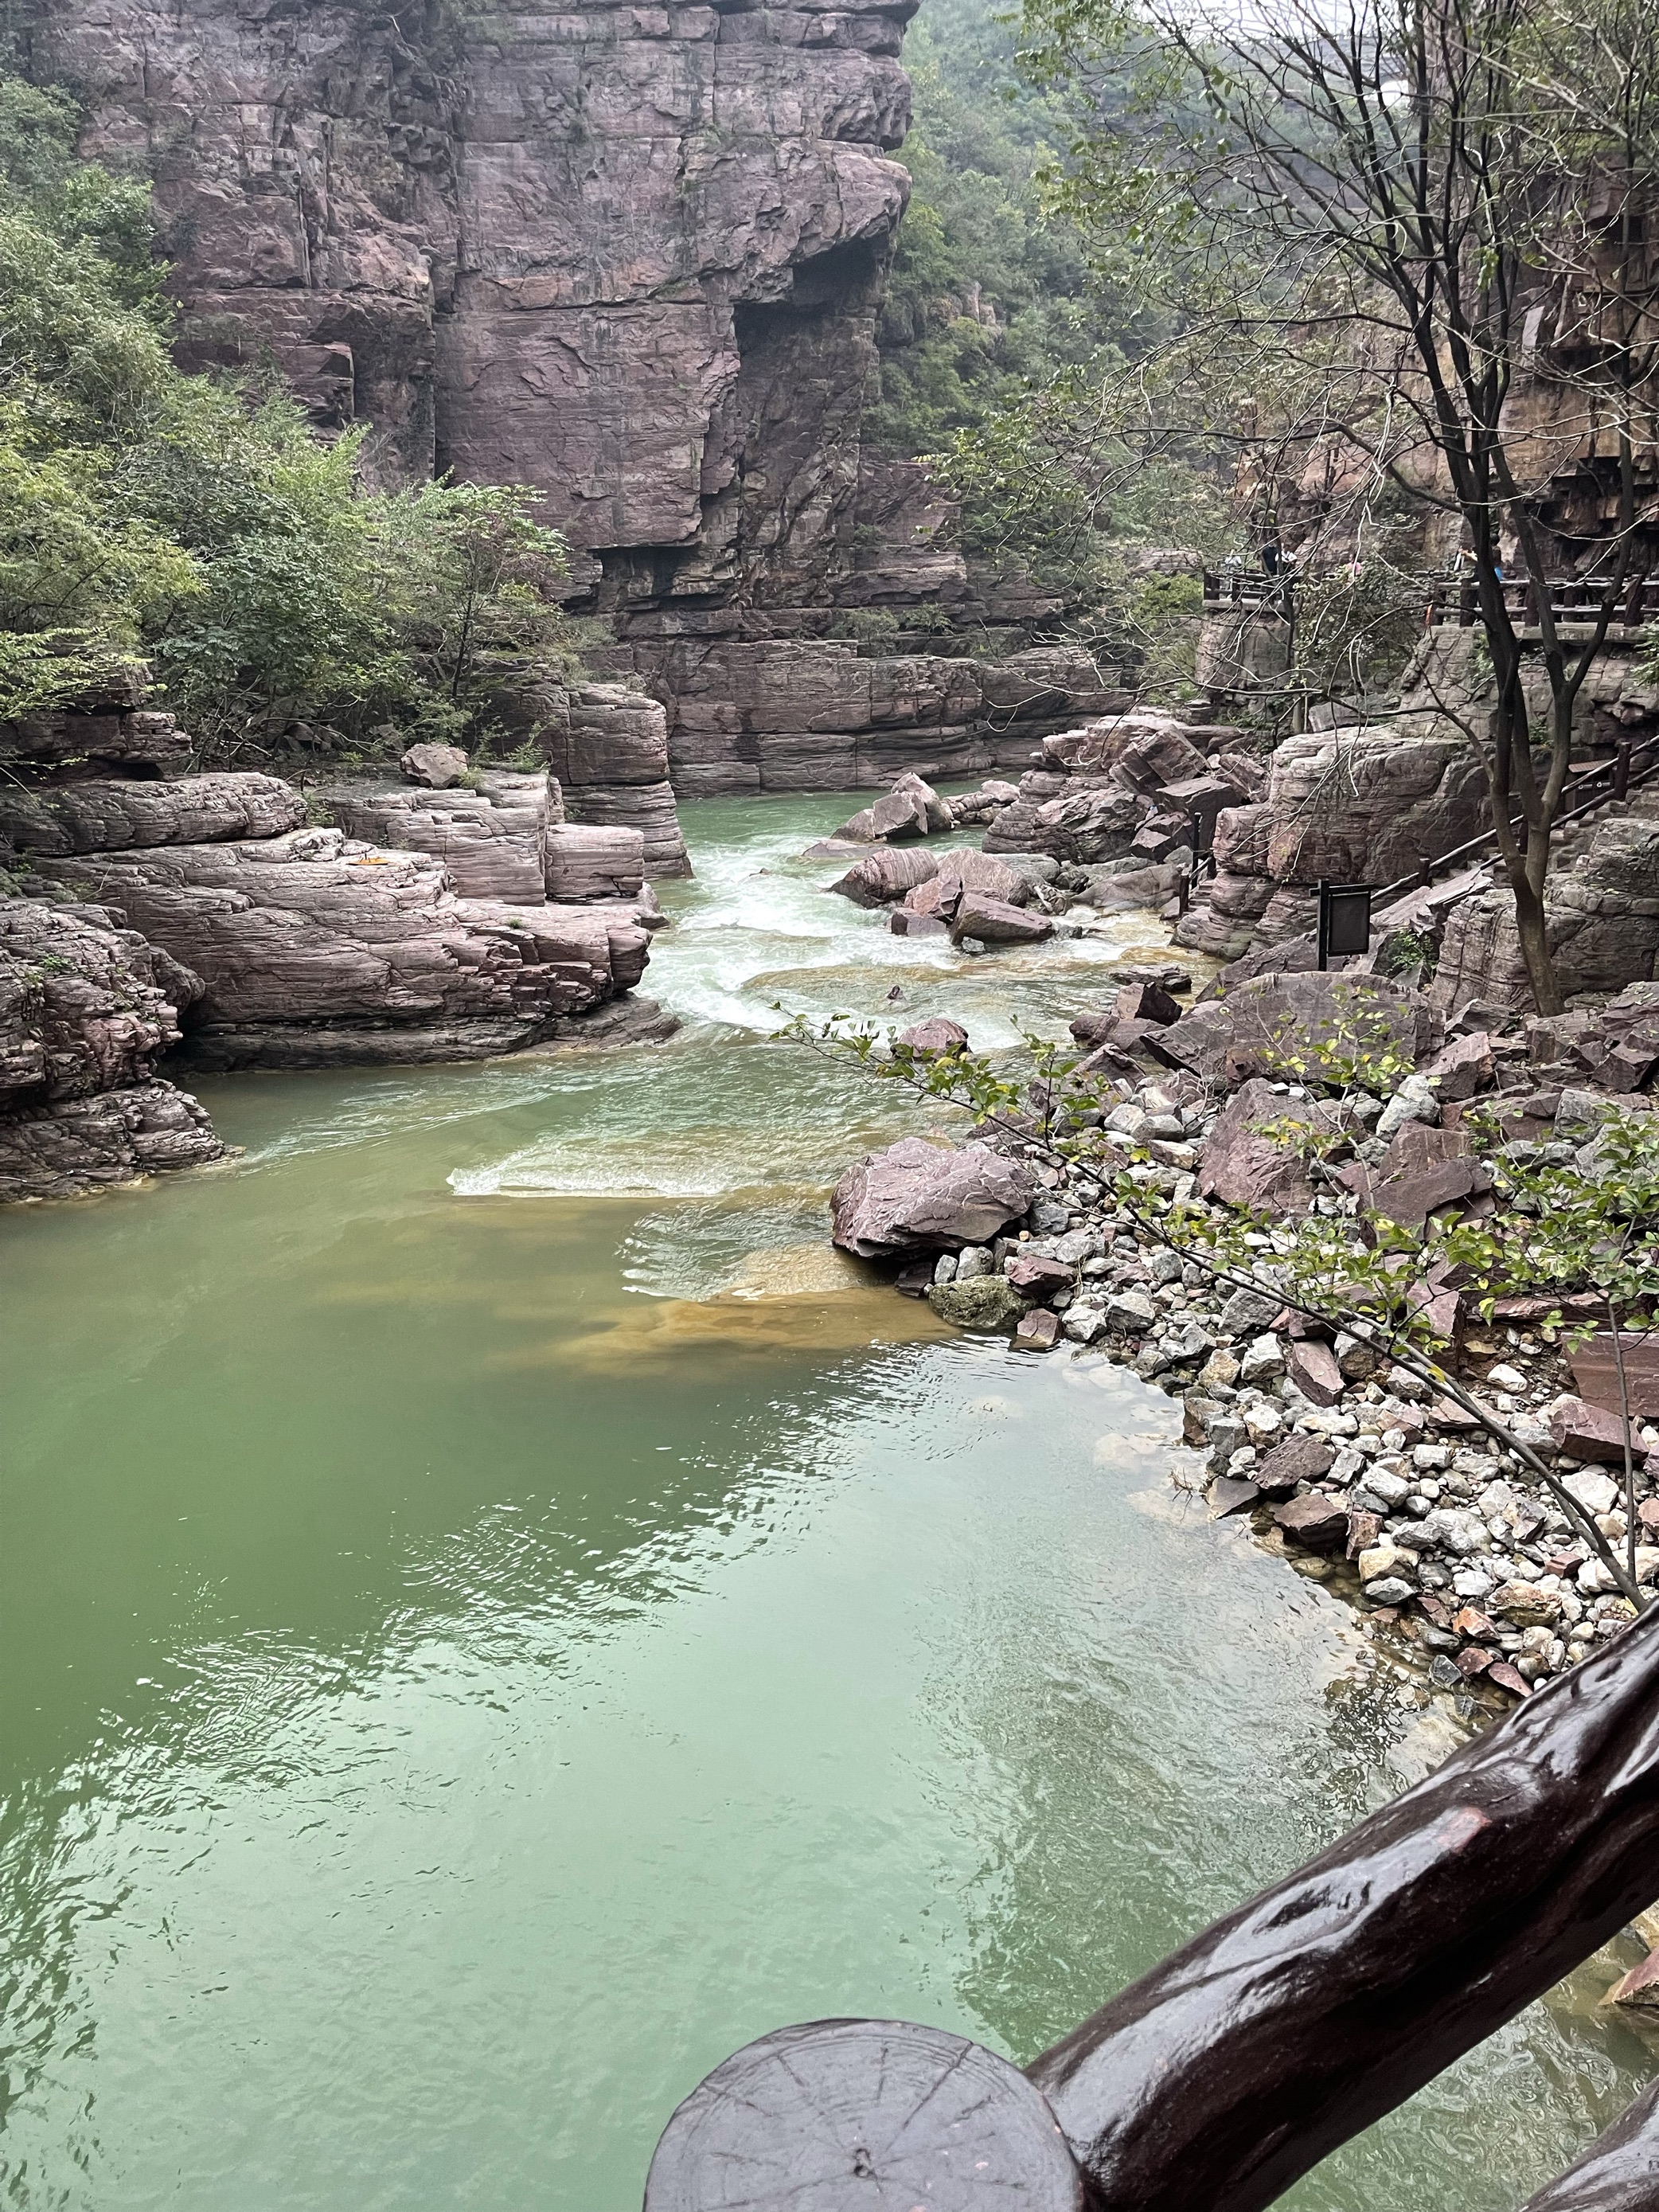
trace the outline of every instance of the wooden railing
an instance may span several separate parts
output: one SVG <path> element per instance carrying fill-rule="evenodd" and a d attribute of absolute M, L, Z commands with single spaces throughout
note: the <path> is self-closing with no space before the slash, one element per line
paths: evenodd
<path fill-rule="evenodd" d="M 1556 623 L 1583 625 L 1598 621 L 1607 600 L 1607 582 L 1591 577 L 1549 580 L 1539 586 L 1524 578 L 1504 578 L 1501 586 L 1504 604 L 1513 623 L 1522 629 L 1540 627 L 1541 602 L 1547 599 Z M 1293 575 L 1270 575 L 1241 569 L 1203 571 L 1203 600 L 1207 611 L 1231 607 L 1291 620 L 1295 613 Z M 1480 617 L 1474 574 L 1461 577 L 1425 580 L 1425 622 L 1429 628 L 1451 623 L 1472 628 Z M 1659 619 L 1659 579 L 1643 575 L 1620 587 L 1611 625 L 1624 630 L 1639 629 Z"/>
<path fill-rule="evenodd" d="M 1293 579 L 1286 575 L 1272 576 L 1241 569 L 1204 570 L 1202 581 L 1204 603 L 1206 609 L 1229 606 L 1256 611 L 1287 620 L 1294 616 Z"/>
<path fill-rule="evenodd" d="M 1600 619 L 1607 600 L 1608 580 L 1593 578 L 1547 580 L 1539 585 L 1526 578 L 1504 578 L 1501 586 L 1504 605 L 1512 622 L 1520 629 L 1540 627 L 1541 604 L 1547 599 L 1556 623 L 1572 625 L 1593 624 Z M 1425 602 L 1425 624 L 1431 628 L 1453 623 L 1472 628 L 1479 618 L 1475 580 L 1472 574 L 1432 584 Z M 1610 626 L 1627 629 L 1638 629 L 1659 617 L 1659 580 L 1641 575 L 1620 587 L 1615 599 Z"/>
<path fill-rule="evenodd" d="M 1659 777 L 1659 736 L 1637 743 L 1624 739 L 1612 760 L 1575 769 L 1564 791 L 1564 807 L 1552 825 L 1552 836 L 1612 803 L 1624 803 L 1630 792 Z M 1496 830 L 1489 830 L 1445 853 L 1420 861 L 1415 872 L 1373 893 L 1373 908 L 1379 908 L 1411 890 L 1427 887 L 1438 873 L 1469 863 L 1497 843 Z M 1528 844 L 1528 825 L 1523 816 L 1512 817 L 1510 827 L 1522 851 Z"/>
<path fill-rule="evenodd" d="M 1205 1930 L 1021 2071 L 967 2039 L 908 2022 L 832 2020 L 774 2032 L 719 2066 L 671 2117 L 649 2171 L 645 2212 L 848 2212 L 922 2205 L 937 2211 L 1111 2212 L 1260 2212 L 1333 2149 L 1401 2103 L 1596 1951 L 1659 1893 L 1659 1607 L 1294 1874 Z M 1655 2087 L 1524 2212 L 1653 2212 L 1659 2203 L 1659 2087 Z"/>

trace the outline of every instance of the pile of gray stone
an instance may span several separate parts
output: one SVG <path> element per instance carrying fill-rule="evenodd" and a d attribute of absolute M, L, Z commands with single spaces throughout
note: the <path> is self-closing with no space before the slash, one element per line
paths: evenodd
<path fill-rule="evenodd" d="M 897 1263 L 897 1285 L 963 1328 L 1012 1333 L 1016 1349 L 1103 1351 L 1178 1398 L 1215 1514 L 1249 1513 L 1262 1540 L 1416 1643 L 1441 1687 L 1522 1695 L 1620 1630 L 1632 1611 L 1595 1549 L 1518 1452 L 1495 1440 L 1468 1410 L 1342 1329 L 1325 1328 L 1286 1308 L 1274 1289 L 1268 1237 L 1257 1282 L 1231 1286 L 1152 1234 L 1113 1199 L 1103 1168 L 1062 1165 L 1012 1128 L 952 1152 L 915 1138 L 848 1170 L 834 1194 L 833 1235 L 844 1249 Z M 1584 1152 L 1610 1103 L 1647 1110 L 1651 1100 L 1552 1082 L 1551 1030 L 1454 1033 L 1422 994 L 1381 980 L 1267 975 L 1181 1013 L 1164 979 L 1126 984 L 1117 1004 L 1073 1024 L 1096 1068 L 1121 1068 L 1097 1115 L 1103 1164 L 1116 1158 L 1135 1182 L 1202 1210 L 1245 1204 L 1284 1215 L 1372 1205 L 1397 1219 L 1491 1210 L 1493 1169 L 1463 1120 L 1471 1100 L 1499 1109 L 1512 1141 L 1563 1159 Z M 1432 1273 L 1423 1288 L 1468 1388 L 1552 1470 L 1624 1557 L 1626 1425 L 1606 1337 L 1569 1356 L 1541 1326 L 1554 1301 L 1515 1297 L 1485 1321 Z M 1356 987 L 1418 1071 L 1389 1096 L 1346 1101 L 1346 1153 L 1327 1181 L 1263 1125 L 1331 1111 L 1302 1087 L 1261 1072 L 1292 1020 L 1304 1036 L 1352 1017 Z M 1648 1346 L 1629 1346 L 1638 1583 L 1659 1585 L 1659 1366 Z M 904 1034 L 914 1051 L 950 1052 L 967 1042 L 956 1025 L 934 1020 Z"/>

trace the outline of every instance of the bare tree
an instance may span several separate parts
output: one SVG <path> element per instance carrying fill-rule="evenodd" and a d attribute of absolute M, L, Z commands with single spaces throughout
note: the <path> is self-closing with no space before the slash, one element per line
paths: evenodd
<path fill-rule="evenodd" d="M 1051 78 L 1085 89 L 1105 55 L 1121 76 L 1127 42 L 1138 54 L 1144 88 L 1133 123 L 1083 131 L 1060 194 L 1110 254 L 1129 243 L 1144 284 L 1182 320 L 1164 356 L 1163 397 L 1189 413 L 1202 386 L 1247 425 L 1240 442 L 1317 456 L 1333 485 L 1323 500 L 1327 535 L 1385 486 L 1434 526 L 1427 533 L 1461 562 L 1492 670 L 1492 713 L 1463 726 L 1480 752 L 1530 987 L 1540 1012 L 1561 1011 L 1543 905 L 1552 833 L 1567 795 L 1575 715 L 1588 673 L 1644 571 L 1647 532 L 1659 301 L 1644 221 L 1652 207 L 1659 33 L 1629 0 L 1273 0 L 1239 9 L 1218 0 L 1026 0 L 1030 58 Z M 1549 588 L 1573 569 L 1570 608 Z M 1142 408 L 1154 378 L 1142 365 L 1134 398 Z"/>

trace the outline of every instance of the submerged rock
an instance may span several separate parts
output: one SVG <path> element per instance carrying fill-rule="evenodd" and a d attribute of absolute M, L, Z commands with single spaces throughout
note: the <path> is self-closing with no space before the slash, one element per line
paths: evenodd
<path fill-rule="evenodd" d="M 1022 1319 L 1026 1311 L 1023 1302 L 1005 1278 L 991 1275 L 933 1285 L 927 1291 L 927 1301 L 939 1316 L 962 1328 L 986 1330 L 1003 1330 Z"/>

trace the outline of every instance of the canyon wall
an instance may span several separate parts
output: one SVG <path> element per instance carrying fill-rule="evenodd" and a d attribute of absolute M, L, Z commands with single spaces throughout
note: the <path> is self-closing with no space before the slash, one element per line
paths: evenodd
<path fill-rule="evenodd" d="M 181 312 L 179 356 L 187 367 L 277 364 L 323 434 L 368 422 L 367 468 L 387 483 L 439 472 L 534 486 L 573 547 L 572 608 L 609 617 L 615 646 L 595 654 L 597 672 L 642 683 L 667 710 L 667 764 L 682 794 L 882 781 L 905 764 L 939 773 L 1025 763 L 1034 738 L 1103 704 L 1102 678 L 1083 655 L 1073 685 L 1053 662 L 1004 675 L 966 661 L 865 660 L 824 635 L 846 606 L 945 606 L 943 623 L 991 619 L 1012 635 L 1052 608 L 1011 584 L 981 605 L 948 536 L 948 511 L 913 465 L 872 464 L 860 453 L 860 424 L 875 366 L 875 325 L 908 177 L 889 155 L 908 128 L 910 92 L 896 57 L 915 0 L 805 0 L 792 5 L 579 0 L 562 12 L 423 0 L 399 9 L 304 0 L 43 0 L 28 48 L 33 74 L 73 83 L 87 105 L 86 154 L 148 173 Z"/>
<path fill-rule="evenodd" d="M 581 3 L 512 11 L 432 0 L 395 10 L 337 0 L 47 0 L 30 40 L 33 73 L 72 82 L 88 103 L 87 154 L 149 170 L 182 315 L 180 358 L 200 366 L 275 358 L 321 429 L 372 422 L 369 465 L 388 482 L 441 471 L 535 486 L 571 542 L 589 604 L 763 594 L 797 598 L 849 559 L 859 478 L 859 426 L 883 278 L 908 179 L 887 155 L 908 125 L 909 88 L 896 59 L 912 0 L 837 0 L 834 7 Z"/>

